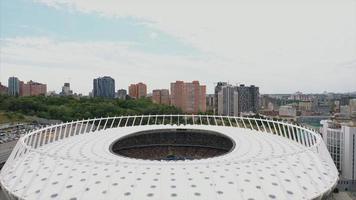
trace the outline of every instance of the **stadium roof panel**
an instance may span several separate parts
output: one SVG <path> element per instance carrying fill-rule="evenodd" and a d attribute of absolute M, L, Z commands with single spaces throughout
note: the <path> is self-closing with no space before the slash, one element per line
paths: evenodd
<path fill-rule="evenodd" d="M 121 118 L 111 118 L 71 122 L 67 124 L 57 125 L 32 132 L 21 139 L 13 153 L 1 172 L 0 181 L 8 195 L 28 199 L 166 199 L 190 199 L 219 200 L 235 198 L 243 199 L 312 199 L 325 196 L 333 189 L 338 179 L 338 173 L 319 135 L 311 130 L 281 122 L 276 122 L 268 120 L 228 117 L 223 118 L 210 116 L 212 120 L 206 121 L 191 121 L 193 116 L 188 116 L 188 120 L 181 115 L 180 121 L 185 124 L 175 123 L 164 124 L 162 120 L 156 119 L 154 123 L 150 124 L 150 119 L 145 123 L 141 123 L 147 115 L 130 121 L 126 119 L 127 123 Z M 235 146 L 231 152 L 221 156 L 203 159 L 170 161 L 132 159 L 114 154 L 110 150 L 110 145 L 118 139 L 137 132 L 148 130 L 169 129 L 195 129 L 213 131 L 226 135 L 234 141 Z M 218 123 L 211 123 L 215 119 Z"/>

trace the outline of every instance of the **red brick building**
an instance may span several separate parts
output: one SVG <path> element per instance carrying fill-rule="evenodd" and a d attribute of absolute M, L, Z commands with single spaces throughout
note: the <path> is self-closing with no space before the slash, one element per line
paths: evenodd
<path fill-rule="evenodd" d="M 171 105 L 173 105 L 183 110 L 183 112 L 191 114 L 196 114 L 200 112 L 206 112 L 206 87 L 205 85 L 201 85 L 200 86 L 199 81 L 188 82 L 186 83 L 182 81 L 176 81 L 175 83 L 171 83 Z"/>
<path fill-rule="evenodd" d="M 155 103 L 161 104 L 168 105 L 170 104 L 170 100 L 169 91 L 168 89 L 155 89 L 157 90 L 153 90 L 152 95 L 152 101 Z"/>
<path fill-rule="evenodd" d="M 25 83 L 22 81 L 20 81 L 20 96 L 34 96 L 45 95 L 47 92 L 47 85 L 45 84 L 38 83 L 31 80 L 32 81 L 28 81 L 30 82 Z"/>
<path fill-rule="evenodd" d="M 136 99 L 140 99 L 140 98 L 148 96 L 147 95 L 147 88 L 146 84 L 145 84 L 141 82 L 137 84 L 131 84 L 129 87 L 129 96 Z"/>

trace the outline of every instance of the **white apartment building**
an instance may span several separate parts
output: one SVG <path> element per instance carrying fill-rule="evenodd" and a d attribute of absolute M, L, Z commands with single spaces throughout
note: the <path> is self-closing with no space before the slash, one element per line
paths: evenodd
<path fill-rule="evenodd" d="M 351 122 L 347 123 L 339 123 L 334 121 L 328 120 L 321 121 L 322 126 L 321 130 L 324 142 L 325 142 L 328 149 L 340 174 L 339 188 L 345 190 L 356 190 L 356 168 L 355 164 L 356 156 L 356 124 Z"/>
<path fill-rule="evenodd" d="M 234 116 L 238 116 L 239 111 L 238 108 L 238 88 L 237 86 L 227 85 L 225 86 L 223 86 L 218 94 L 218 114 L 221 115 Z"/>

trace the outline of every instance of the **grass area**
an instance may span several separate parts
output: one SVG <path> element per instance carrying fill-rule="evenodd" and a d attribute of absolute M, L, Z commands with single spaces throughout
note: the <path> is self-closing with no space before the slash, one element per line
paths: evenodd
<path fill-rule="evenodd" d="M 0 111 L 0 124 L 8 123 L 23 122 L 27 122 L 28 120 L 23 114 L 14 112 L 8 112 Z"/>

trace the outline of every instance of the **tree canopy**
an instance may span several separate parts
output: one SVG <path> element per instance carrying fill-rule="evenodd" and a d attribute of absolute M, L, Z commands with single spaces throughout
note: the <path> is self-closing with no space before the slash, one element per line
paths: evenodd
<path fill-rule="evenodd" d="M 0 96 L 0 110 L 7 112 L 14 112 L 32 116 L 36 116 L 41 118 L 62 120 L 63 121 L 68 121 L 86 118 L 114 116 L 126 115 L 169 114 L 175 114 L 182 113 L 180 109 L 172 106 L 162 105 L 153 103 L 150 99 L 145 98 L 137 100 L 121 100 L 115 99 L 93 98 L 80 98 L 80 99 L 72 97 L 48 97 L 42 96 L 22 97 Z"/>

